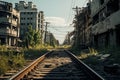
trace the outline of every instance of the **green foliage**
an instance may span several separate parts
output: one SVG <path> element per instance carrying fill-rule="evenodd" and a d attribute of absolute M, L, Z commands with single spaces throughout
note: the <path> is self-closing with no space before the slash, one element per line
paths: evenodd
<path fill-rule="evenodd" d="M 34 35 L 34 43 L 35 45 L 40 44 L 41 39 L 40 32 L 38 31 L 36 31 Z"/>
<path fill-rule="evenodd" d="M 33 26 L 29 26 L 28 28 L 28 32 L 26 32 L 26 35 L 24 39 L 25 39 L 25 43 L 27 48 L 31 47 L 30 46 L 34 47 L 39 44 L 40 44 L 41 39 L 40 34 L 40 32 L 39 31 L 35 31 L 32 27 Z"/>
<path fill-rule="evenodd" d="M 3 74 L 9 69 L 8 64 L 8 60 L 7 56 L 2 55 L 4 56 L 0 55 L 0 75 Z"/>
<path fill-rule="evenodd" d="M 6 46 L 0 46 L 0 75 L 4 74 L 5 72 L 12 69 L 17 69 L 15 70 L 22 68 L 25 64 L 27 59 L 32 60 L 30 59 L 35 59 L 39 57 L 45 53 L 47 52 L 47 47 L 39 45 L 39 47 L 37 44 L 37 46 L 31 49 L 22 49 L 20 53 L 19 51 L 19 53 L 8 49 L 7 48 Z"/>
<path fill-rule="evenodd" d="M 0 45 L 0 51 L 1 49 L 0 54 L 0 75 L 5 73 L 7 70 L 12 69 L 16 69 L 22 67 L 25 63 L 25 61 L 23 53 L 17 53 L 14 51 L 7 49 L 7 47 L 3 46 L 5 47 L 1 47 Z"/>

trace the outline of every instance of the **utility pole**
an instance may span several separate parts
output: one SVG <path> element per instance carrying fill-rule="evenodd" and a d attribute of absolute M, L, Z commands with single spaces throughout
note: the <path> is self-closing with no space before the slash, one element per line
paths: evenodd
<path fill-rule="evenodd" d="M 74 11 L 75 9 L 76 15 L 79 15 L 79 11 L 81 8 L 80 9 L 77 5 L 76 8 L 72 8 Z"/>
<path fill-rule="evenodd" d="M 49 22 L 45 22 L 45 36 L 44 41 L 46 44 L 46 40 L 47 30 L 48 24 L 51 24 Z"/>
<path fill-rule="evenodd" d="M 80 9 L 77 5 L 76 8 L 73 8 L 74 11 L 75 9 L 76 15 L 75 19 L 76 17 L 76 22 L 75 23 L 76 27 L 75 32 L 76 30 L 75 34 L 75 38 L 74 45 L 76 48 L 78 47 L 80 43 L 79 38 L 79 31 L 80 33 L 79 28 L 78 15 L 79 15 L 81 8 Z"/>

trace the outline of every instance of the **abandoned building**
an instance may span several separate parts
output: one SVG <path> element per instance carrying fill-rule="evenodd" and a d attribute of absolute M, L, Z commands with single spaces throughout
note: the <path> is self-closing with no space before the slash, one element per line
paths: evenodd
<path fill-rule="evenodd" d="M 120 46 L 120 0 L 92 0 L 91 5 L 91 9 L 92 25 L 92 41 L 94 46 L 99 48 L 104 47 L 102 48 L 106 47 L 115 46 Z"/>
<path fill-rule="evenodd" d="M 76 8 L 75 9 L 77 13 L 75 16 L 75 18 L 73 22 L 74 24 L 74 34 L 73 41 L 74 39 L 73 46 L 77 48 L 84 47 L 93 47 L 100 48 L 111 47 L 115 47 L 120 46 L 120 17 L 119 19 L 120 15 L 120 0 L 92 0 L 88 2 L 87 6 L 80 9 Z"/>
<path fill-rule="evenodd" d="M 0 1 L 0 43 L 1 45 L 12 46 L 16 46 L 18 42 L 19 38 L 19 28 L 20 30 L 19 23 L 19 12 L 14 9 L 13 10 L 13 6 L 12 3 L 4 2 L 5 1 Z"/>
<path fill-rule="evenodd" d="M 32 1 L 29 1 L 28 3 L 25 1 L 19 1 L 19 3 L 15 3 L 15 9 L 19 11 L 20 13 L 20 39 L 23 40 L 24 40 L 25 34 L 26 33 L 29 26 L 32 26 L 33 29 L 37 31 L 38 29 L 41 33 L 40 32 L 41 36 L 42 38 L 43 36 L 43 27 L 44 23 L 43 25 L 44 21 L 44 12 L 42 11 L 38 11 L 37 6 L 36 8 L 36 4 L 35 6 Z"/>

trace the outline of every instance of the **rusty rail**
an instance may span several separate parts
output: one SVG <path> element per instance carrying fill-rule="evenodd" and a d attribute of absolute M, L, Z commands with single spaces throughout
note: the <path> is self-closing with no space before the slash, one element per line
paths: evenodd
<path fill-rule="evenodd" d="M 52 51 L 50 52 L 48 52 L 43 55 L 37 59 L 27 67 L 21 71 L 16 74 L 17 75 L 12 76 L 9 80 L 20 80 L 32 70 L 38 63 L 44 60 L 46 56 L 47 56 L 52 52 L 54 52 Z"/>
<path fill-rule="evenodd" d="M 83 62 L 80 60 L 74 55 L 70 52 L 66 50 L 64 51 L 67 52 L 70 56 L 74 63 L 75 62 L 77 64 L 78 68 L 80 67 L 85 73 L 88 77 L 89 78 L 93 80 L 106 80 L 103 78 L 88 66 Z M 10 80 L 20 80 L 25 77 L 28 73 L 34 69 L 36 65 L 42 61 L 48 56 L 50 55 L 50 53 L 54 52 L 52 51 L 50 52 L 49 52 L 45 54 L 39 58 L 37 59 L 30 65 L 26 68 L 21 71 L 9 79 Z"/>

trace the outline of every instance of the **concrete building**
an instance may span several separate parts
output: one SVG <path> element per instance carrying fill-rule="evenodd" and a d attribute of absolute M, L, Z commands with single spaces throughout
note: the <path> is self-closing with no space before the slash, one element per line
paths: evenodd
<path fill-rule="evenodd" d="M 120 15 L 120 0 L 92 0 L 91 5 L 91 11 L 92 23 L 92 27 L 93 45 L 96 47 L 100 48 L 112 46 L 120 46 L 120 17 L 119 19 Z"/>
<path fill-rule="evenodd" d="M 20 23 L 19 16 L 20 18 L 19 12 L 14 9 L 13 8 L 12 3 L 4 2 L 5 1 L 0 1 L 0 44 L 3 45 L 12 46 L 16 46 L 18 42 L 19 38 L 19 32 L 20 28 L 19 23 Z"/>
<path fill-rule="evenodd" d="M 36 5 L 35 5 L 31 2 L 26 3 L 25 1 L 19 1 L 19 3 L 15 3 L 15 9 L 19 10 L 20 12 L 20 24 L 21 22 L 20 27 L 20 35 L 21 39 L 23 39 L 25 34 L 27 31 L 27 27 L 31 25 L 33 28 L 33 29 L 38 30 L 42 30 L 43 28 L 43 24 L 44 16 L 42 11 L 38 12 L 38 9 L 36 7 Z"/>

